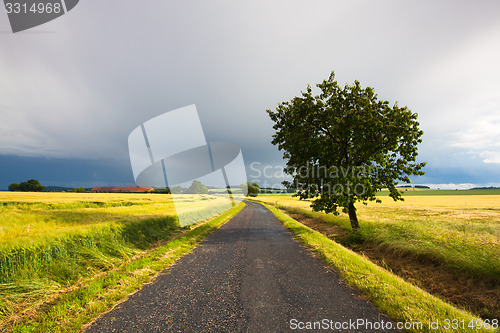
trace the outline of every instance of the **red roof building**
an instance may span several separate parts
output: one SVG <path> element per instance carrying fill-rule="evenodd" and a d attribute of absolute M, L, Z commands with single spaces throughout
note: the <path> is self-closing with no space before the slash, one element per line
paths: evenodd
<path fill-rule="evenodd" d="M 134 187 L 100 187 L 98 186 L 91 189 L 92 192 L 98 192 L 115 193 L 119 193 L 123 192 L 130 193 L 139 193 L 150 192 L 154 190 L 154 188 L 152 187 L 138 187 L 140 186 Z"/>

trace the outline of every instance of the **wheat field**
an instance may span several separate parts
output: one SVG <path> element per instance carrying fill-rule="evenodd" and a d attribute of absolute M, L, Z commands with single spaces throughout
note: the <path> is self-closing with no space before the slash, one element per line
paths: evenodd
<path fill-rule="evenodd" d="M 224 197 L 205 195 L 177 195 L 174 202 L 172 196 L 167 194 L 55 193 L 30 193 L 0 192 L 0 321 L 33 304 L 49 297 L 55 292 L 66 289 L 82 280 L 116 268 L 134 256 L 150 249 L 178 234 L 185 230 L 179 224 L 178 214 L 183 214 L 195 222 L 206 216 L 214 216 L 232 207 Z"/>

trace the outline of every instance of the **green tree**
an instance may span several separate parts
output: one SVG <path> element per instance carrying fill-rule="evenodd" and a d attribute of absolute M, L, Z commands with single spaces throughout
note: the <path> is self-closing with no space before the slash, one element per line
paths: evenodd
<path fill-rule="evenodd" d="M 8 190 L 11 191 L 20 191 L 20 184 L 16 183 L 13 183 L 9 185 Z"/>
<path fill-rule="evenodd" d="M 172 194 L 181 194 L 183 192 L 183 188 L 182 187 L 177 185 L 178 186 L 173 186 L 170 190 Z"/>
<path fill-rule="evenodd" d="M 208 194 L 208 188 L 199 181 L 198 180 L 194 180 L 190 186 L 187 191 L 188 194 Z"/>
<path fill-rule="evenodd" d="M 77 187 L 79 188 L 74 188 L 73 187 L 72 192 L 79 193 L 87 193 L 88 191 L 83 187 Z"/>
<path fill-rule="evenodd" d="M 42 191 L 46 188 L 40 184 L 38 180 L 32 179 L 29 180 L 25 182 L 22 182 L 19 184 L 14 183 L 9 185 L 9 190 L 12 191 L 34 192 L 38 192 Z"/>
<path fill-rule="evenodd" d="M 253 182 L 248 182 L 245 184 L 241 184 L 240 187 L 244 194 L 246 193 L 246 196 L 256 197 L 258 194 L 260 190 L 260 186 L 257 183 Z"/>
<path fill-rule="evenodd" d="M 287 171 L 293 178 L 293 182 L 284 182 L 285 186 L 297 188 L 300 199 L 315 198 L 311 206 L 316 211 L 323 211 L 337 215 L 339 207 L 348 214 L 354 231 L 359 228 L 355 205 L 359 201 L 366 203 L 373 200 L 380 202 L 375 196 L 377 191 L 387 187 L 390 196 L 395 200 L 403 200 L 400 192 L 395 188 L 398 182 L 410 183 L 409 175 L 424 175 L 422 169 L 426 163 L 416 163 L 417 146 L 421 141 L 422 134 L 417 121 L 417 114 L 405 107 L 399 107 L 397 103 L 391 107 L 387 101 L 379 101 L 372 87 L 362 88 L 358 80 L 352 85 L 339 86 L 333 71 L 328 79 L 316 85 L 322 92 L 314 97 L 310 85 L 302 95 L 287 102 L 280 103 L 275 111 L 267 110 L 270 117 L 275 123 L 272 143 L 278 146 L 287 162 Z"/>

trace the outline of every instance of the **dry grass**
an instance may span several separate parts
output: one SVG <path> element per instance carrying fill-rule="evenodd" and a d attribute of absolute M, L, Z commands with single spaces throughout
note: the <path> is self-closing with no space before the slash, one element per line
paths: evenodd
<path fill-rule="evenodd" d="M 0 321 L 23 309 L 31 306 L 55 293 L 72 287 L 79 281 L 111 270 L 138 253 L 156 246 L 160 242 L 182 232 L 176 213 L 183 214 L 195 222 L 217 215 L 230 208 L 227 200 L 221 197 L 202 195 L 177 195 L 175 207 L 171 195 L 155 194 L 60 193 L 21 193 L 1 192 L 0 197 Z"/>
<path fill-rule="evenodd" d="M 492 320 L 488 319 L 482 320 L 468 312 L 457 308 L 411 284 L 381 267 L 376 265 L 366 257 L 358 254 L 329 239 L 322 234 L 296 221 L 276 208 L 268 206 L 278 219 L 303 243 L 330 266 L 335 268 L 338 273 L 351 285 L 356 287 L 370 299 L 382 312 L 386 314 L 397 323 L 406 323 L 398 328 L 410 332 L 441 332 L 445 333 L 452 332 L 460 333 L 467 332 L 494 332 L 498 330 L 498 319 Z M 452 318 L 462 324 L 446 325 L 446 321 L 451 322 Z M 430 322 L 439 322 L 438 327 L 431 327 Z"/>
<path fill-rule="evenodd" d="M 227 204 L 224 198 L 212 196 L 184 195 L 177 199 L 175 207 L 171 195 L 145 194 L 80 193 L 34 193 L 0 192 L 0 250 L 17 245 L 35 244 L 46 241 L 51 238 L 59 238 L 66 235 L 89 233 L 94 229 L 119 223 L 172 216 L 194 210 L 202 210 L 208 207 L 223 206 Z"/>
<path fill-rule="evenodd" d="M 358 203 L 358 214 L 362 231 L 358 236 L 350 231 L 348 217 L 343 214 L 337 217 L 321 213 L 311 212 L 307 201 L 300 201 L 296 198 L 281 196 L 260 196 L 256 199 L 287 208 L 288 212 L 297 212 L 293 216 L 301 222 L 352 249 L 367 256 L 382 266 L 424 289 L 486 318 L 500 318 L 500 247 L 500 195 L 453 196 L 408 196 L 404 202 L 393 202 L 389 197 L 382 197 L 382 204 L 371 203 L 366 206 Z"/>
<path fill-rule="evenodd" d="M 180 257 L 194 248 L 203 238 L 226 222 L 243 208 L 244 204 L 238 206 L 208 221 L 204 221 L 192 226 L 189 230 L 183 229 L 156 243 L 153 248 L 118 263 L 113 267 L 105 271 L 80 279 L 69 288 L 59 288 L 51 294 L 33 301 L 29 307 L 24 304 L 11 304 L 19 311 L 10 311 L 3 319 L 0 315 L 0 331 L 4 332 L 75 332 L 84 330 L 87 324 L 97 317 L 125 299 L 130 294 L 140 289 L 143 284 L 151 282 L 159 272 L 171 265 Z"/>

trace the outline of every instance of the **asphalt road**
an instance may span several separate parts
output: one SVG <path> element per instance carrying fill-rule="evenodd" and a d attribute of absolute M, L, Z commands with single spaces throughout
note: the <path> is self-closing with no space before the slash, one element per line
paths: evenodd
<path fill-rule="evenodd" d="M 389 320 L 356 291 L 345 285 L 336 272 L 329 269 L 298 242 L 293 236 L 269 211 L 259 204 L 248 202 L 246 207 L 235 217 L 211 235 L 191 253 L 183 257 L 173 266 L 160 274 L 154 283 L 148 284 L 112 310 L 96 320 L 85 332 L 298 332 L 386 332 L 381 329 L 368 329 L 364 326 L 352 325 L 360 320 L 376 325 Z M 322 326 L 311 330 L 299 328 L 306 328 L 318 320 Z"/>

